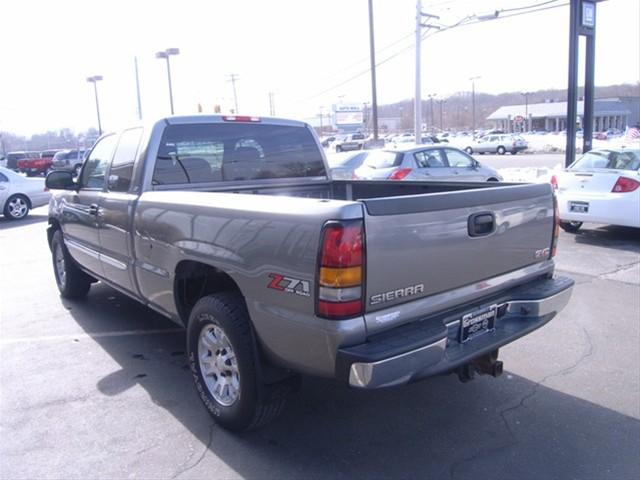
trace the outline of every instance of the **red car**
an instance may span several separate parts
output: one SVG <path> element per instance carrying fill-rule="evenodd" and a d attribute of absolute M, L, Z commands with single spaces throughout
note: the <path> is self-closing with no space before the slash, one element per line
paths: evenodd
<path fill-rule="evenodd" d="M 17 165 L 18 170 L 28 176 L 34 176 L 47 173 L 51 169 L 53 157 L 59 150 L 45 150 L 37 156 L 20 160 L 18 160 Z"/>

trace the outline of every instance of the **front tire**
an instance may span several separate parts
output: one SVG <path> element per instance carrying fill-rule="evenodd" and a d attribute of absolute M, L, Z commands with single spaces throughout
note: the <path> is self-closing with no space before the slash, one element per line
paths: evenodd
<path fill-rule="evenodd" d="M 220 426 L 231 431 L 244 431 L 257 428 L 273 420 L 283 409 L 289 388 L 288 384 L 284 383 L 266 385 L 262 382 L 260 362 L 249 316 L 244 300 L 238 293 L 224 292 L 218 294 L 206 296 L 199 300 L 190 313 L 187 331 L 187 349 L 191 371 L 194 379 L 196 389 L 206 408 Z"/>
<path fill-rule="evenodd" d="M 560 223 L 560 227 L 565 231 L 569 233 L 577 233 L 583 224 L 583 222 L 576 221 L 572 221 L 566 222 L 561 221 Z"/>
<path fill-rule="evenodd" d="M 30 208 L 28 199 L 24 195 L 16 194 L 8 198 L 3 210 L 4 217 L 10 220 L 17 220 L 25 218 L 28 214 Z"/>
<path fill-rule="evenodd" d="M 61 296 L 68 299 L 81 299 L 86 296 L 91 286 L 92 279 L 78 267 L 73 259 L 70 255 L 63 241 L 63 236 L 61 231 L 57 229 L 52 238 L 51 247 L 53 264 L 55 280 Z"/>

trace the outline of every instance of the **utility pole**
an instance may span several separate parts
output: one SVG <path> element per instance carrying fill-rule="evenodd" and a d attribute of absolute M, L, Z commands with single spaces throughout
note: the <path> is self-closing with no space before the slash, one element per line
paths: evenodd
<path fill-rule="evenodd" d="M 440 17 L 428 14 L 422 12 L 422 7 L 421 0 L 417 0 L 416 7 L 416 56 L 415 79 L 414 117 L 414 134 L 417 142 L 421 132 L 422 121 L 421 76 L 421 51 L 422 29 L 424 27 L 428 29 L 430 28 L 439 29 L 439 27 L 434 25 L 421 23 L 423 17 L 436 20 Z"/>
<path fill-rule="evenodd" d="M 275 116 L 275 107 L 274 96 L 274 92 L 269 92 L 269 100 L 270 116 Z"/>
<path fill-rule="evenodd" d="M 236 82 L 238 79 L 238 75 L 236 74 L 230 74 L 229 77 L 233 87 L 234 103 L 234 109 L 235 107 L 234 113 L 238 115 L 238 103 L 237 99 Z"/>
<path fill-rule="evenodd" d="M 440 105 L 440 131 L 442 132 L 444 131 L 443 114 L 443 104 L 447 101 L 443 99 L 442 99 L 439 101 Z"/>
<path fill-rule="evenodd" d="M 137 111 L 139 120 L 142 120 L 141 99 L 140 94 L 139 76 L 138 69 L 138 64 L 137 57 L 134 57 L 135 78 L 136 82 L 137 105 Z"/>
<path fill-rule="evenodd" d="M 481 76 L 475 76 L 470 78 L 470 80 L 472 83 L 472 138 L 475 139 L 476 121 L 475 98 L 475 80 L 477 80 L 481 78 Z"/>
<path fill-rule="evenodd" d="M 371 109 L 372 107 L 371 115 L 373 123 L 373 136 L 374 141 L 378 141 L 378 128 L 377 105 L 376 69 L 375 56 L 374 31 L 373 10 L 372 0 L 368 0 L 369 16 L 370 57 L 371 71 L 372 99 Z"/>

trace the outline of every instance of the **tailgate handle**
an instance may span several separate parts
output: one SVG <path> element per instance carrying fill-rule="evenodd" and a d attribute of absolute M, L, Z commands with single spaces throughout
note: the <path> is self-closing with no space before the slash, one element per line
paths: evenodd
<path fill-rule="evenodd" d="M 489 212 L 480 212 L 470 216 L 468 220 L 468 232 L 471 237 L 477 237 L 491 234 L 495 229 L 495 218 L 493 213 Z"/>

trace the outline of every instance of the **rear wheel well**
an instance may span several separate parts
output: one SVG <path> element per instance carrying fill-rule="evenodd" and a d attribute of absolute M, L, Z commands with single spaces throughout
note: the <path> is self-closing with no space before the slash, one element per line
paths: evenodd
<path fill-rule="evenodd" d="M 185 327 L 188 322 L 190 313 L 192 309 L 199 300 L 205 296 L 224 291 L 228 291 L 241 293 L 239 287 L 229 275 L 222 271 L 210 265 L 194 261 L 187 260 L 179 263 L 176 267 L 174 285 L 174 293 L 175 301 L 178 313 Z"/>

